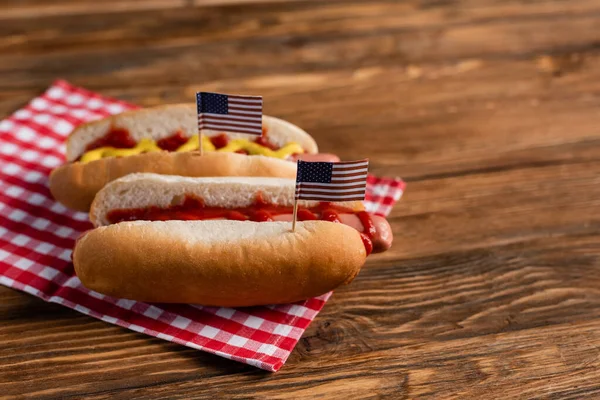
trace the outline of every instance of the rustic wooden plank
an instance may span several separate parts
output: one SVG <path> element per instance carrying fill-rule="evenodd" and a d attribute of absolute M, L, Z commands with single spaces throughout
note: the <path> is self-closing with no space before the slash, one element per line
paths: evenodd
<path fill-rule="evenodd" d="M 111 14 L 124 12 L 155 11 L 161 11 L 174 8 L 206 7 L 228 5 L 241 5 L 261 3 L 271 3 L 299 1 L 308 2 L 313 2 L 318 0 L 104 0 L 100 2 L 93 0 L 61 0 L 57 1 L 37 0 L 4 0 L 0 5 L 0 20 L 7 19 L 25 19 L 59 15 L 69 17 L 105 13 Z"/>
<path fill-rule="evenodd" d="M 107 19 L 117 21 L 105 31 L 105 20 L 92 15 L 75 19 L 65 17 L 36 19 L 35 23 L 19 20 L 7 23 L 8 34 L 4 46 L 10 49 L 12 45 L 18 50 L 5 56 L 0 71 L 5 77 L 4 88 L 23 88 L 44 85 L 59 75 L 93 87 L 110 84 L 119 86 L 169 84 L 261 75 L 364 66 L 409 64 L 416 62 L 440 62 L 444 60 L 478 57 L 489 59 L 527 57 L 545 52 L 580 51 L 597 48 L 596 20 L 599 6 L 586 2 L 572 13 L 561 12 L 558 6 L 550 7 L 548 12 L 537 15 L 531 10 L 523 16 L 487 5 L 491 9 L 480 18 L 469 16 L 461 22 L 461 13 L 452 13 L 452 3 L 443 3 L 438 7 L 414 8 L 402 3 L 360 3 L 346 5 L 337 3 L 312 6 L 302 3 L 256 6 L 232 10 L 226 7 L 169 10 L 157 16 L 154 12 L 129 12 Z M 440 24 L 421 28 L 419 24 L 436 15 Z M 480 37 L 486 37 L 485 47 L 476 44 Z M 499 14 L 496 18 L 486 16 L 495 12 Z M 166 69 L 173 74 L 163 74 Z M 164 35 L 165 30 L 174 34 Z"/>

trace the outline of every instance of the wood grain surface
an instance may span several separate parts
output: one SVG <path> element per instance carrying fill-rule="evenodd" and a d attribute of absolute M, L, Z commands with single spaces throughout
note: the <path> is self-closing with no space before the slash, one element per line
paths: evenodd
<path fill-rule="evenodd" d="M 409 189 L 390 217 L 395 237 L 393 249 L 370 259 L 358 278 L 349 286 L 337 291 L 305 334 L 283 368 L 274 374 L 121 329 L 7 288 L 0 288 L 0 397 L 123 399 L 154 398 L 341 398 L 600 398 L 600 0 L 521 0 L 288 1 L 110 0 L 3 0 L 0 6 L 0 116 L 8 115 L 58 78 L 142 105 L 189 100 L 198 88 L 264 95 L 266 113 L 288 119 L 315 135 L 323 151 L 334 152 L 346 160 L 370 156 L 373 174 L 405 177 Z"/>

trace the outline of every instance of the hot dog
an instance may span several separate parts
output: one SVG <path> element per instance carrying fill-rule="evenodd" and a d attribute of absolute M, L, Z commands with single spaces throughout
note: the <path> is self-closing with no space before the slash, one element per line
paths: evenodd
<path fill-rule="evenodd" d="M 277 178 L 254 178 L 250 177 L 236 178 L 191 178 L 151 174 L 132 174 L 110 183 L 98 193 L 91 207 L 90 219 L 95 226 L 102 226 L 127 221 L 190 220 L 227 219 L 247 221 L 292 221 L 295 186 L 294 180 Z M 350 226 L 362 234 L 368 252 L 383 252 L 390 248 L 393 238 L 390 226 L 384 217 L 368 214 L 362 202 L 353 202 L 333 203 L 313 201 L 298 201 L 298 221 L 311 220 L 324 220 L 341 223 Z"/>
<path fill-rule="evenodd" d="M 354 279 L 371 250 L 382 251 L 391 244 L 391 231 L 385 219 L 367 215 L 361 202 L 325 203 L 313 201 L 300 201 L 296 231 L 292 233 L 290 221 L 294 192 L 294 181 L 289 179 L 240 177 L 191 178 L 151 174 L 133 174 L 109 183 L 98 193 L 91 207 L 90 218 L 96 228 L 86 233 L 77 241 L 73 255 L 75 269 L 83 284 L 90 289 L 112 296 L 151 302 L 181 302 L 217 306 L 248 306 L 298 301 L 325 293 Z"/>
<path fill-rule="evenodd" d="M 290 178 L 295 177 L 295 164 L 291 162 L 297 159 L 339 161 L 337 156 L 329 154 L 319 155 L 316 143 L 310 135 L 293 124 L 273 117 L 263 116 L 263 136 L 258 137 L 205 130 L 201 147 L 208 159 L 200 160 L 197 153 L 199 145 L 196 108 L 191 104 L 175 104 L 126 112 L 118 115 L 81 125 L 68 137 L 66 155 L 67 163 L 53 171 L 50 177 L 50 189 L 54 197 L 63 204 L 76 210 L 87 211 L 96 193 L 107 183 L 131 173 L 142 172 L 188 176 L 268 176 Z"/>

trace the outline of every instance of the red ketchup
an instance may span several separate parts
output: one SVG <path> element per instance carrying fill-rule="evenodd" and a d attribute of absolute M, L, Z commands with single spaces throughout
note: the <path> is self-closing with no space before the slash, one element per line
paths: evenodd
<path fill-rule="evenodd" d="M 97 139 L 91 143 L 86 147 L 86 151 L 93 150 L 102 147 L 125 148 L 132 148 L 136 146 L 136 142 L 129 134 L 128 130 L 120 128 L 111 128 L 107 134 L 102 137 Z"/>
<path fill-rule="evenodd" d="M 321 220 L 322 220 L 339 223 L 341 222 L 338 214 L 336 211 L 330 208 L 326 208 L 328 209 L 324 209 L 321 213 Z"/>
<path fill-rule="evenodd" d="M 360 235 L 362 240 L 365 247 L 366 253 L 368 255 L 372 253 L 373 249 L 373 244 L 371 238 L 364 233 L 361 232 Z"/>
<path fill-rule="evenodd" d="M 255 143 L 268 148 L 272 150 L 278 150 L 279 146 L 276 145 L 269 141 L 268 137 L 267 136 L 268 131 L 267 127 L 263 125 L 262 132 L 262 136 L 259 137 L 255 139 Z"/>
<path fill-rule="evenodd" d="M 313 212 L 307 209 L 301 208 L 297 210 L 297 219 L 298 221 L 317 220 L 317 215 Z"/>
<path fill-rule="evenodd" d="M 224 219 L 244 221 L 248 220 L 260 222 L 273 221 L 273 216 L 293 213 L 293 207 L 274 205 L 265 201 L 260 192 L 251 206 L 227 209 L 220 207 L 211 207 L 204 204 L 203 200 L 187 195 L 182 203 L 164 208 L 153 206 L 135 209 L 119 209 L 110 211 L 107 215 L 109 223 L 117 223 L 123 221 L 144 220 L 153 221 L 176 220 L 197 220 Z M 338 206 L 329 202 L 320 202 L 311 207 L 299 207 L 297 214 L 298 221 L 321 220 L 341 223 L 339 214 L 356 214 L 362 223 L 364 232 L 360 234 L 368 255 L 373 249 L 372 239 L 376 231 L 369 214 L 364 211 L 356 212 L 349 208 Z"/>
<path fill-rule="evenodd" d="M 168 137 L 161 139 L 157 141 L 157 146 L 163 150 L 170 151 L 174 151 L 187 142 L 189 138 L 185 136 L 182 131 L 179 131 L 174 134 Z"/>
<path fill-rule="evenodd" d="M 363 231 L 361 234 L 362 239 L 365 244 L 365 248 L 367 249 L 367 254 L 370 254 L 373 248 L 372 240 L 376 233 L 376 229 L 374 224 L 369 213 L 365 211 L 361 211 L 356 214 L 360 220 L 363 227 Z"/>
<path fill-rule="evenodd" d="M 229 140 L 228 136 L 224 133 L 214 136 L 210 137 L 210 138 L 211 143 L 215 146 L 215 149 L 219 149 L 224 147 L 228 145 Z"/>

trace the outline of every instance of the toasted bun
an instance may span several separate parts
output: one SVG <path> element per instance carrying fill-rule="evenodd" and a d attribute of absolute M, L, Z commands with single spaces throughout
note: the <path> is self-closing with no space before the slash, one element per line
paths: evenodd
<path fill-rule="evenodd" d="M 102 137 L 112 128 L 119 128 L 126 129 L 134 140 L 139 141 L 144 138 L 150 138 L 157 140 L 173 135 L 176 131 L 181 131 L 185 136 L 189 137 L 197 134 L 198 125 L 196 108 L 194 104 L 173 104 L 130 111 L 81 125 L 73 131 L 67 140 L 67 148 L 66 153 L 67 161 L 72 162 L 83 154 L 87 145 Z M 317 153 L 318 149 L 315 141 L 310 135 L 295 125 L 275 117 L 263 116 L 263 125 L 267 127 L 267 134 L 270 141 L 281 147 L 290 142 L 295 142 L 299 144 L 311 154 Z M 206 130 L 202 132 L 210 137 L 221 132 L 217 131 Z M 248 135 L 230 134 L 231 138 L 248 138 Z"/>
<path fill-rule="evenodd" d="M 174 153 L 170 152 L 156 152 L 119 158 L 115 157 L 107 158 L 87 163 L 72 163 L 66 164 L 52 171 L 50 178 L 50 190 L 55 199 L 70 208 L 82 211 L 88 211 L 96 193 L 108 183 L 133 172 L 152 172 L 157 174 L 191 176 L 268 176 L 286 178 L 295 178 L 296 172 L 296 164 L 288 161 L 261 156 L 250 156 L 233 153 L 208 153 L 202 156 L 197 152 Z"/>
<path fill-rule="evenodd" d="M 181 203 L 187 194 L 203 200 L 206 206 L 227 208 L 246 207 L 254 203 L 259 193 L 266 202 L 283 206 L 290 206 L 294 204 L 295 183 L 293 179 L 254 177 L 214 177 L 194 178 L 175 176 L 160 175 L 148 173 L 140 173 L 125 176 L 106 185 L 96 196 L 92 204 L 90 212 L 90 219 L 95 226 L 101 226 L 110 224 L 106 217 L 109 211 L 117 209 L 143 208 L 153 206 L 164 208 Z M 364 204 L 359 201 L 337 203 L 337 205 L 350 208 L 356 211 L 364 211 Z M 316 201 L 299 201 L 299 205 L 308 207 L 317 203 Z"/>
<path fill-rule="evenodd" d="M 151 302 L 192 303 L 205 305 L 235 307 L 294 302 L 323 294 L 351 281 L 358 273 L 366 258 L 365 248 L 357 231 L 345 225 L 321 221 L 298 222 L 294 233 L 289 222 L 189 221 L 145 222 L 138 221 L 120 223 L 95 229 L 87 233 L 76 243 L 73 258 L 76 273 L 87 288 L 115 297 Z"/>

